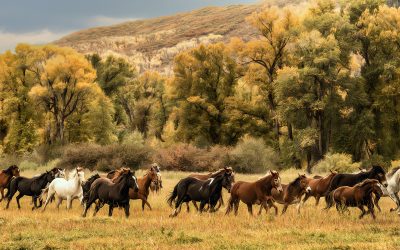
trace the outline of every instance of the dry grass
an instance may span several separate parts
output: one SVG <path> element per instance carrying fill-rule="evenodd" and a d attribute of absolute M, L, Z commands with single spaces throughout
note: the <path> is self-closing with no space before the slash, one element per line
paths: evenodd
<path fill-rule="evenodd" d="M 174 184 L 188 173 L 176 172 L 163 172 L 164 189 L 157 195 L 151 194 L 150 199 L 153 211 L 140 211 L 140 202 L 134 200 L 131 204 L 131 215 L 130 219 L 125 219 L 122 210 L 116 209 L 112 218 L 106 216 L 108 208 L 104 207 L 96 217 L 80 218 L 82 209 L 76 200 L 72 211 L 67 211 L 63 208 L 57 211 L 52 203 L 44 213 L 30 210 L 29 198 L 22 198 L 22 211 L 17 211 L 15 201 L 13 201 L 10 210 L 6 211 L 4 201 L 0 206 L 0 249 L 50 249 L 54 248 L 91 249 L 169 249 L 173 248 L 192 249 L 305 249 L 400 249 L 399 216 L 388 211 L 393 204 L 387 197 L 380 202 L 384 212 L 378 213 L 375 221 L 368 216 L 361 221 L 357 217 L 360 212 L 353 208 L 350 215 L 339 216 L 334 209 L 327 212 L 322 211 L 323 204 L 316 208 L 312 198 L 307 202 L 300 215 L 296 214 L 294 207 L 289 207 L 287 215 L 275 217 L 272 213 L 258 217 L 250 217 L 242 203 L 238 216 L 224 216 L 224 209 L 214 214 L 198 214 L 193 210 L 189 213 L 183 210 L 178 217 L 172 219 L 168 217 L 172 209 L 168 207 L 165 201 Z M 294 178 L 298 172 L 290 171 L 282 173 L 284 184 Z M 256 180 L 259 175 L 238 175 L 237 180 Z M 226 200 L 228 195 L 225 191 Z"/>

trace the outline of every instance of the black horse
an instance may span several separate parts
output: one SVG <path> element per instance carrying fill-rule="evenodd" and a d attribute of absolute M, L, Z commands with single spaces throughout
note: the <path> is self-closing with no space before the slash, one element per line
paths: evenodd
<path fill-rule="evenodd" d="M 379 181 L 382 185 L 387 186 L 386 174 L 384 169 L 380 166 L 373 166 L 369 171 L 352 174 L 340 173 L 333 177 L 330 186 L 325 194 L 325 198 L 327 205 L 326 209 L 329 205 L 328 194 L 337 188 L 343 186 L 349 186 L 351 187 L 367 179 L 374 179 Z"/>
<path fill-rule="evenodd" d="M 83 198 L 82 203 L 86 202 L 89 197 L 89 193 L 90 189 L 91 186 L 94 181 L 100 178 L 100 175 L 98 173 L 93 175 L 89 178 L 82 184 Z"/>
<path fill-rule="evenodd" d="M 210 178 L 206 180 L 200 180 L 196 178 L 192 177 L 187 177 L 179 181 L 168 199 L 168 203 L 172 208 L 172 204 L 175 200 L 175 211 L 169 216 L 172 217 L 177 216 L 181 209 L 181 205 L 186 202 L 193 201 L 200 201 L 200 206 L 199 211 L 202 212 L 206 204 L 209 204 L 210 208 L 210 212 L 216 212 L 215 207 L 218 201 L 221 197 L 222 187 L 224 187 L 228 190 L 231 190 L 232 182 L 231 173 L 225 173 L 222 175 L 220 175 L 214 178 Z"/>
<path fill-rule="evenodd" d="M 86 217 L 87 212 L 91 205 L 97 200 L 99 201 L 96 205 L 95 210 L 93 215 L 94 217 L 101 207 L 105 204 L 109 204 L 109 216 L 112 216 L 113 208 L 116 207 L 122 207 L 125 209 L 125 213 L 126 217 L 129 217 L 129 203 L 130 199 L 129 194 L 129 189 L 131 188 L 138 192 L 138 187 L 137 180 L 133 173 L 129 170 L 124 170 L 114 183 L 110 179 L 106 178 L 99 178 L 94 181 L 90 187 L 89 196 L 85 204 L 84 212 L 82 216 Z"/>
<path fill-rule="evenodd" d="M 38 176 L 31 178 L 21 177 L 17 177 L 12 180 L 10 184 L 10 190 L 7 197 L 8 201 L 6 207 L 8 210 L 10 202 L 17 191 L 20 191 L 16 198 L 18 209 L 20 209 L 20 204 L 19 200 L 24 196 L 32 196 L 33 200 L 33 205 L 32 210 L 42 206 L 42 201 L 39 201 L 39 206 L 37 205 L 37 201 L 42 192 L 42 189 L 46 188 L 47 184 L 55 179 L 55 175 L 54 171 L 46 171 L 46 172 Z"/>

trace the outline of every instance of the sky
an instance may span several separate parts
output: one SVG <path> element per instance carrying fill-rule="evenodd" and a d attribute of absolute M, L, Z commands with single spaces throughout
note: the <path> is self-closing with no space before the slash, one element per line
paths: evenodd
<path fill-rule="evenodd" d="M 53 41 L 71 32 L 91 27 L 110 25 L 127 21 L 161 16 L 170 15 L 181 12 L 188 11 L 208 6 L 220 6 L 236 4 L 246 4 L 259 2 L 255 0 L 145 0 L 35 0 L 0 0 L 0 52 L 13 48 L 19 43 L 41 44 Z"/>

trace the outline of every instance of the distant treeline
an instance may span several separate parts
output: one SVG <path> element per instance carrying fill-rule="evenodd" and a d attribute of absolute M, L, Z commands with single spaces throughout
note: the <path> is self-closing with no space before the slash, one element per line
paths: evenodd
<path fill-rule="evenodd" d="M 253 14 L 248 21 L 259 30 L 260 38 L 247 42 L 233 38 L 231 42 L 203 45 L 181 53 L 175 58 L 173 76 L 162 76 L 153 71 L 138 75 L 134 66 L 121 58 L 112 57 L 102 58 L 96 54 L 84 56 L 71 49 L 52 46 L 40 46 L 18 45 L 13 53 L 9 51 L 0 56 L 0 137 L 3 154 L 22 154 L 35 151 L 40 145 L 60 145 L 91 142 L 102 145 L 109 145 L 129 140 L 133 133 L 140 133 L 144 144 L 172 145 L 176 143 L 189 143 L 200 148 L 215 146 L 234 146 L 246 135 L 262 139 L 266 145 L 274 150 L 283 166 L 307 166 L 309 170 L 329 152 L 350 154 L 354 161 L 378 161 L 387 162 L 398 157 L 400 144 L 400 9 L 385 6 L 384 1 L 374 0 L 331 1 L 321 0 L 314 3 L 306 11 L 295 6 L 282 9 L 272 7 Z"/>

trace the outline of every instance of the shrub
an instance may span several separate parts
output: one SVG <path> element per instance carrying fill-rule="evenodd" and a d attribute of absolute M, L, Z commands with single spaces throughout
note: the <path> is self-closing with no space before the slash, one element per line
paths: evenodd
<path fill-rule="evenodd" d="M 60 162 L 58 163 L 58 167 L 66 168 L 70 168 L 78 166 L 82 166 L 94 170 L 106 171 L 125 166 L 136 169 L 143 164 L 147 163 L 151 157 L 152 153 L 151 149 L 142 145 L 136 145 L 114 144 L 105 146 L 101 146 L 96 144 L 85 143 L 85 144 L 70 145 L 65 147 Z"/>
<path fill-rule="evenodd" d="M 262 138 L 255 138 L 248 136 L 246 136 L 239 141 L 239 142 L 231 152 L 231 164 L 233 164 L 236 171 L 246 173 L 263 173 L 270 169 L 278 169 L 279 165 L 279 157 L 272 148 L 268 147 L 265 143 Z"/>
<path fill-rule="evenodd" d="M 330 170 L 334 170 L 340 173 L 344 173 L 346 172 L 348 173 L 358 171 L 360 166 L 360 163 L 354 163 L 353 164 L 351 155 L 342 153 L 327 153 L 324 158 L 324 159 L 318 162 L 314 167 L 314 171 L 317 172 L 322 173 L 327 172 Z"/>
<path fill-rule="evenodd" d="M 159 150 L 153 157 L 153 161 L 158 163 L 162 168 L 168 170 L 191 171 L 213 171 L 223 167 L 229 164 L 229 149 L 225 147 L 217 146 L 207 149 L 198 148 L 192 145 L 188 144 L 178 144 L 170 147 Z"/>

